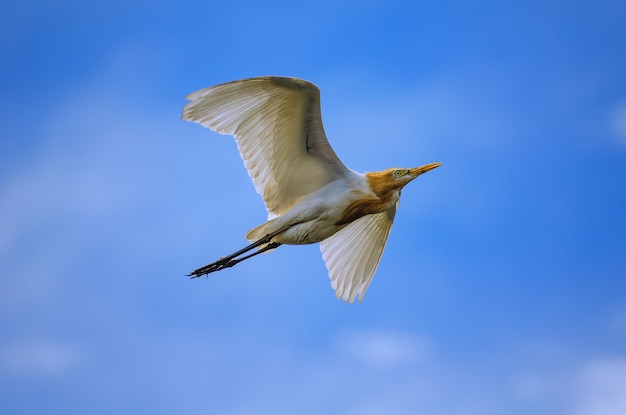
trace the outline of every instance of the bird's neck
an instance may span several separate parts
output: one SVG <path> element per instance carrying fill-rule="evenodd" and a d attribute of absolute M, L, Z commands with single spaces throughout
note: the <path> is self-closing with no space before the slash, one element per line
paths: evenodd
<path fill-rule="evenodd" d="M 371 191 L 382 200 L 389 201 L 395 194 L 399 193 L 401 187 L 394 181 L 390 180 L 390 176 L 385 172 L 369 172 L 364 174 L 368 185 Z"/>
<path fill-rule="evenodd" d="M 353 201 L 347 207 L 344 211 L 341 218 L 336 224 L 341 225 L 347 224 L 365 215 L 385 212 L 395 205 L 398 200 L 400 192 L 400 188 L 394 185 L 395 183 L 390 184 L 387 178 L 380 173 L 376 172 L 365 174 L 371 193 L 355 192 Z"/>

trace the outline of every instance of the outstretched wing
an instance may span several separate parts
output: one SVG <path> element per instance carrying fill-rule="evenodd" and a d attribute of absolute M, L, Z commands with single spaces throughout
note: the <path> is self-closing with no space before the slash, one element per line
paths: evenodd
<path fill-rule="evenodd" d="M 319 90 L 314 84 L 300 79 L 279 77 L 262 77 L 231 82 L 207 88 L 193 93 L 186 97 L 190 102 L 183 108 L 182 119 L 198 123 L 218 133 L 234 136 L 241 156 L 258 193 L 262 195 L 270 218 L 280 215 L 293 206 L 297 199 L 343 176 L 348 170 L 329 145 L 322 125 Z"/>
<path fill-rule="evenodd" d="M 378 266 L 381 257 L 395 216 L 396 206 L 394 207 L 385 212 L 365 216 L 353 222 L 335 234 L 320 243 L 320 247 L 324 261 L 328 270 L 332 288 L 336 290 L 336 296 L 344 301 L 349 299 L 352 304 L 358 295 L 361 302 L 372 280 Z"/>

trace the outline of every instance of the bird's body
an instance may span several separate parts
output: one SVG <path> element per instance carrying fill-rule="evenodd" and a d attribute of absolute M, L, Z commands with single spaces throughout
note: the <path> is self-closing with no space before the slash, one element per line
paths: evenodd
<path fill-rule="evenodd" d="M 322 257 L 326 263 L 337 296 L 353 302 L 358 295 L 361 301 L 372 279 L 383 251 L 391 227 L 402 188 L 417 176 L 440 165 L 433 163 L 411 169 L 398 168 L 362 174 L 347 168 L 336 155 L 326 139 L 321 120 L 319 89 L 309 82 L 295 78 L 261 77 L 226 83 L 198 91 L 187 97 L 190 101 L 183 110 L 183 118 L 200 124 L 222 134 L 234 135 L 241 155 L 258 192 L 262 195 L 269 213 L 268 221 L 252 229 L 246 236 L 251 245 L 235 253 L 194 271 L 191 275 L 195 277 L 229 267 L 256 254 L 239 257 L 255 247 L 263 252 L 283 244 L 297 245 L 321 242 Z"/>
<path fill-rule="evenodd" d="M 365 176 L 349 170 L 345 177 L 336 180 L 304 196 L 295 203 L 293 207 L 281 215 L 251 230 L 246 236 L 249 242 L 253 242 L 263 236 L 283 228 L 288 228 L 284 231 L 272 239 L 283 244 L 297 245 L 321 242 L 345 227 L 349 222 L 345 222 L 345 214 L 351 204 L 358 200 L 361 195 L 375 196 L 369 188 Z"/>

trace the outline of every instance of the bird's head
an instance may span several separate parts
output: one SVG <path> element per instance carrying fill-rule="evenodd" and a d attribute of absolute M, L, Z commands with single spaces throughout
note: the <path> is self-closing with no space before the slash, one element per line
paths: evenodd
<path fill-rule="evenodd" d="M 442 165 L 439 161 L 414 168 L 391 168 L 383 171 L 367 173 L 366 175 L 369 182 L 370 186 L 375 193 L 380 195 L 389 191 L 400 190 L 407 184 L 422 174 Z"/>

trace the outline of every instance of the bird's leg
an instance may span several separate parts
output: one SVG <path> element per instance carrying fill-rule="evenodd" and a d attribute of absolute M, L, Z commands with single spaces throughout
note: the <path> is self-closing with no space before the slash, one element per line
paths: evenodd
<path fill-rule="evenodd" d="M 289 227 L 287 227 L 266 235 L 264 237 L 241 249 L 232 254 L 223 257 L 212 263 L 197 269 L 188 274 L 186 274 L 192 278 L 196 278 L 217 271 L 234 266 L 238 263 L 259 254 L 278 247 L 282 243 L 275 242 L 271 242 L 272 238 L 286 230 Z M 268 244 L 254 253 L 253 253 L 238 259 L 235 258 L 251 250 L 264 244 Z"/>
<path fill-rule="evenodd" d="M 257 251 L 253 253 L 237 259 L 233 259 L 229 261 L 219 268 L 220 270 L 226 268 L 234 266 L 238 263 L 255 256 L 278 247 L 283 244 L 276 242 L 272 242 Z"/>

